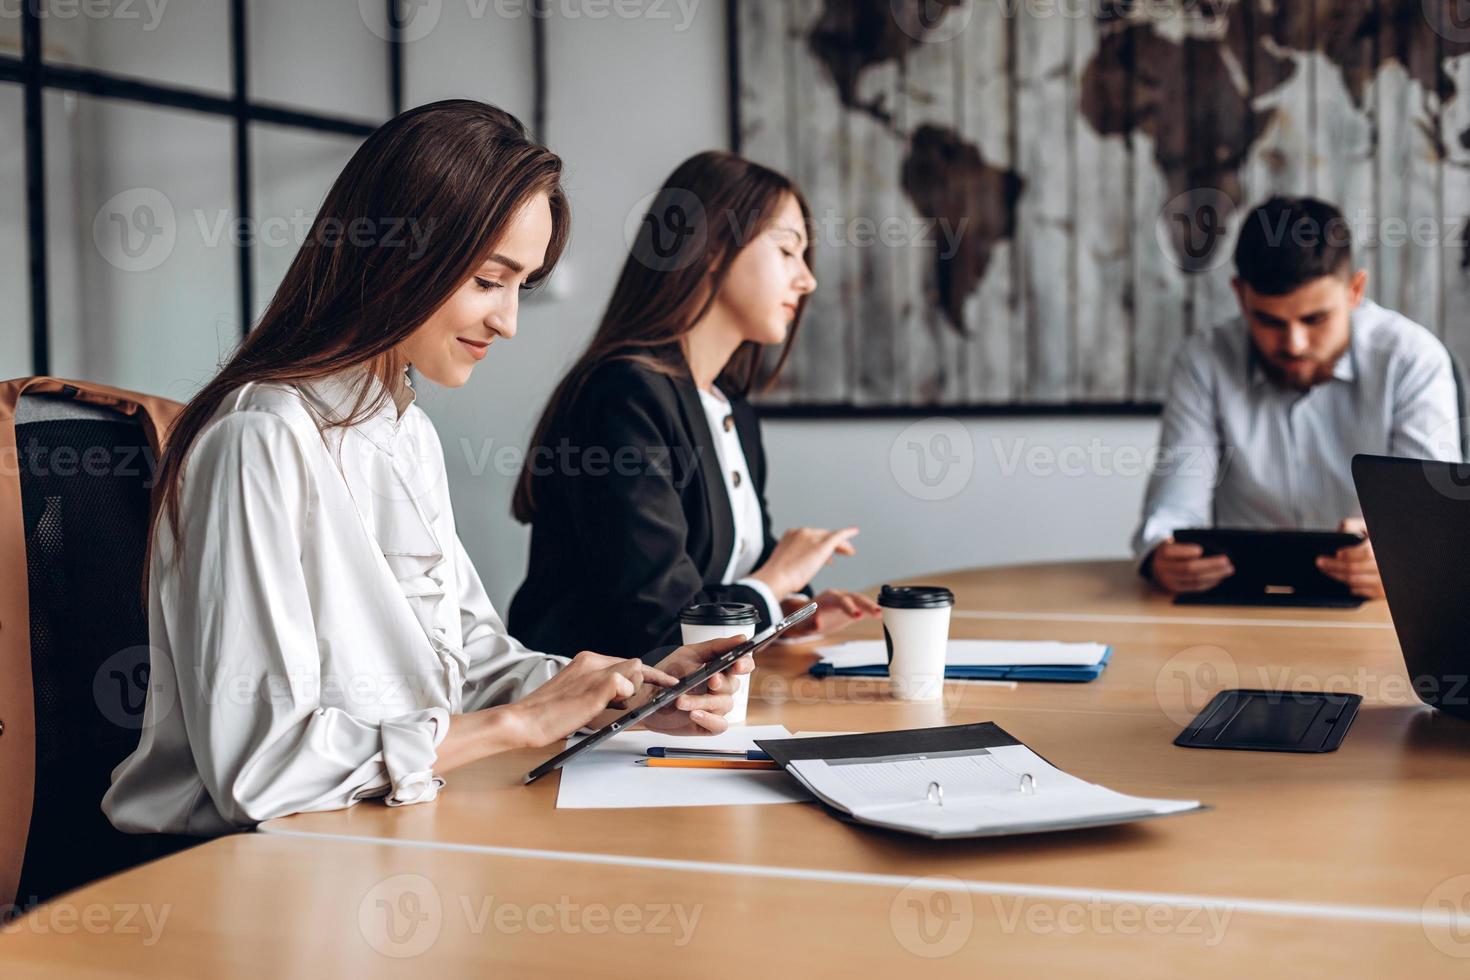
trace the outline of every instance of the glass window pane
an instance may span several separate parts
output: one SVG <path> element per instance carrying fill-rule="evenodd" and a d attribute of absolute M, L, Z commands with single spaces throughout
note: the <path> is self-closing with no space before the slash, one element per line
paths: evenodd
<path fill-rule="evenodd" d="M 386 36 L 386 0 L 364 0 L 360 2 L 302 3 L 298 0 L 250 0 L 248 16 L 248 79 L 250 99 L 375 122 L 385 120 L 389 113 L 389 57 Z"/>
<path fill-rule="evenodd" d="M 362 140 L 355 138 L 257 124 L 251 131 L 254 223 L 254 281 L 253 320 L 258 320 L 308 234 L 319 207 L 329 189 Z"/>
<path fill-rule="evenodd" d="M 531 126 L 535 97 L 532 0 L 505 3 L 475 0 L 463 3 L 426 4 L 415 11 L 409 23 L 418 27 L 404 35 L 413 39 L 403 45 L 405 108 L 448 98 L 477 98 L 507 110 Z M 433 30 L 423 31 L 433 17 Z M 547 30 L 554 33 L 558 28 L 552 23 Z"/>
<path fill-rule="evenodd" d="M 54 373 L 180 399 L 186 399 L 206 381 L 239 339 L 238 267 L 232 173 L 232 122 L 224 118 L 49 92 L 44 96 L 52 362 Z"/>
<path fill-rule="evenodd" d="M 224 94 L 231 90 L 229 0 L 189 0 L 183 3 L 166 0 L 41 0 L 44 56 L 47 62 L 131 76 L 154 82 Z"/>
<path fill-rule="evenodd" d="M 4 324 L 0 331 L 0 381 L 33 374 L 30 316 L 26 205 L 25 196 L 23 92 L 19 85 L 0 84 L 0 254 L 6 257 L 0 264 L 0 320 Z"/>
<path fill-rule="evenodd" d="M 0 7 L 0 54 L 7 56 L 18 58 L 22 57 L 21 20 L 18 12 L 21 8 L 17 5 L 9 10 Z"/>

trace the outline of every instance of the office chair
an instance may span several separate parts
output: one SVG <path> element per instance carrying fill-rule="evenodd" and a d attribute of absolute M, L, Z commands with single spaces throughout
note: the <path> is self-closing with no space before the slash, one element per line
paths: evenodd
<path fill-rule="evenodd" d="M 149 664 L 146 607 L 140 590 L 152 480 L 162 435 L 181 407 L 175 403 L 82 382 L 30 377 L 0 384 L 0 563 L 6 582 L 0 601 L 0 906 L 30 904 L 184 846 L 193 839 L 123 834 L 112 827 L 99 807 L 113 768 L 137 746 Z"/>
<path fill-rule="evenodd" d="M 1448 350 L 1456 389 L 1460 427 L 1460 450 L 1462 462 L 1470 462 L 1470 391 L 1466 384 L 1466 375 L 1462 361 L 1452 350 Z"/>

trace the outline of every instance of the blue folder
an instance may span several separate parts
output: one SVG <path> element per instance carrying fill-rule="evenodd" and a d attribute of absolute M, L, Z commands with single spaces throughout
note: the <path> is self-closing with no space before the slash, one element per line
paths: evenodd
<path fill-rule="evenodd" d="M 998 680 L 1076 682 L 1088 682 L 1100 677 L 1112 654 L 1112 648 L 1108 647 L 1096 665 L 1024 666 L 946 666 L 945 677 L 950 680 Z M 819 677 L 886 677 L 888 673 L 886 664 L 838 669 L 823 661 L 818 661 L 808 670 L 811 675 Z"/>

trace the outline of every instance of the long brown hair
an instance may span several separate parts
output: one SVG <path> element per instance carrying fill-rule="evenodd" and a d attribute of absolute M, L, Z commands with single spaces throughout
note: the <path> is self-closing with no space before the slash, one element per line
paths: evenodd
<path fill-rule="evenodd" d="M 794 182 L 780 173 L 725 151 L 705 151 L 682 162 L 655 195 L 635 234 L 630 252 L 600 323 L 590 343 L 554 391 L 534 431 L 531 448 L 546 444 L 555 425 L 570 410 L 595 367 L 616 360 L 634 361 L 663 374 L 678 375 L 688 371 L 679 342 L 711 308 L 739 252 L 763 231 L 788 195 L 797 201 L 807 227 L 811 228 L 811 210 Z M 748 394 L 762 377 L 764 352 L 762 346 L 748 340 L 740 345 L 720 376 L 721 383 L 742 396 Z M 520 523 L 529 523 L 535 516 L 534 480 L 528 452 L 515 489 L 511 512 Z M 803 296 L 781 352 L 764 379 L 768 385 L 785 365 L 807 298 Z M 812 246 L 810 233 L 804 258 L 810 266 Z"/>
<path fill-rule="evenodd" d="M 154 490 L 149 532 L 149 556 L 160 520 L 167 520 L 176 542 L 180 542 L 179 487 L 189 448 L 229 393 L 250 382 L 302 382 L 367 364 L 369 371 L 349 415 L 328 425 L 355 425 L 379 410 L 399 383 L 406 366 L 396 348 L 464 283 L 497 245 L 509 222 L 538 194 L 548 194 L 554 229 L 538 281 L 544 279 L 566 246 L 570 211 L 561 185 L 561 159 L 532 140 L 514 115 L 472 100 L 447 100 L 414 108 L 385 123 L 360 146 L 328 192 L 309 233 L 264 314 L 216 376 L 188 404 L 172 426 Z M 384 383 L 374 398 L 372 375 Z"/>

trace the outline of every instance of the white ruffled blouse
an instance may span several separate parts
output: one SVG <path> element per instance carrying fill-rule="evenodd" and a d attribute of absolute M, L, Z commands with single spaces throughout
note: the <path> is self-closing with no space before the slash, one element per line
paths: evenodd
<path fill-rule="evenodd" d="M 388 399 L 382 409 L 356 426 L 323 427 L 349 415 L 365 382 L 371 400 L 383 387 L 362 370 L 296 385 L 250 384 L 229 395 L 190 449 L 180 495 L 181 550 L 165 527 L 156 535 L 149 592 L 151 675 L 139 746 L 115 771 L 102 807 L 114 825 L 126 831 L 218 835 L 294 812 L 337 809 L 374 796 L 396 805 L 433 800 L 443 782 L 432 770 L 451 715 L 517 700 L 556 674 L 565 659 L 531 652 L 508 636 L 457 536 L 439 439 L 423 410 Z"/>

